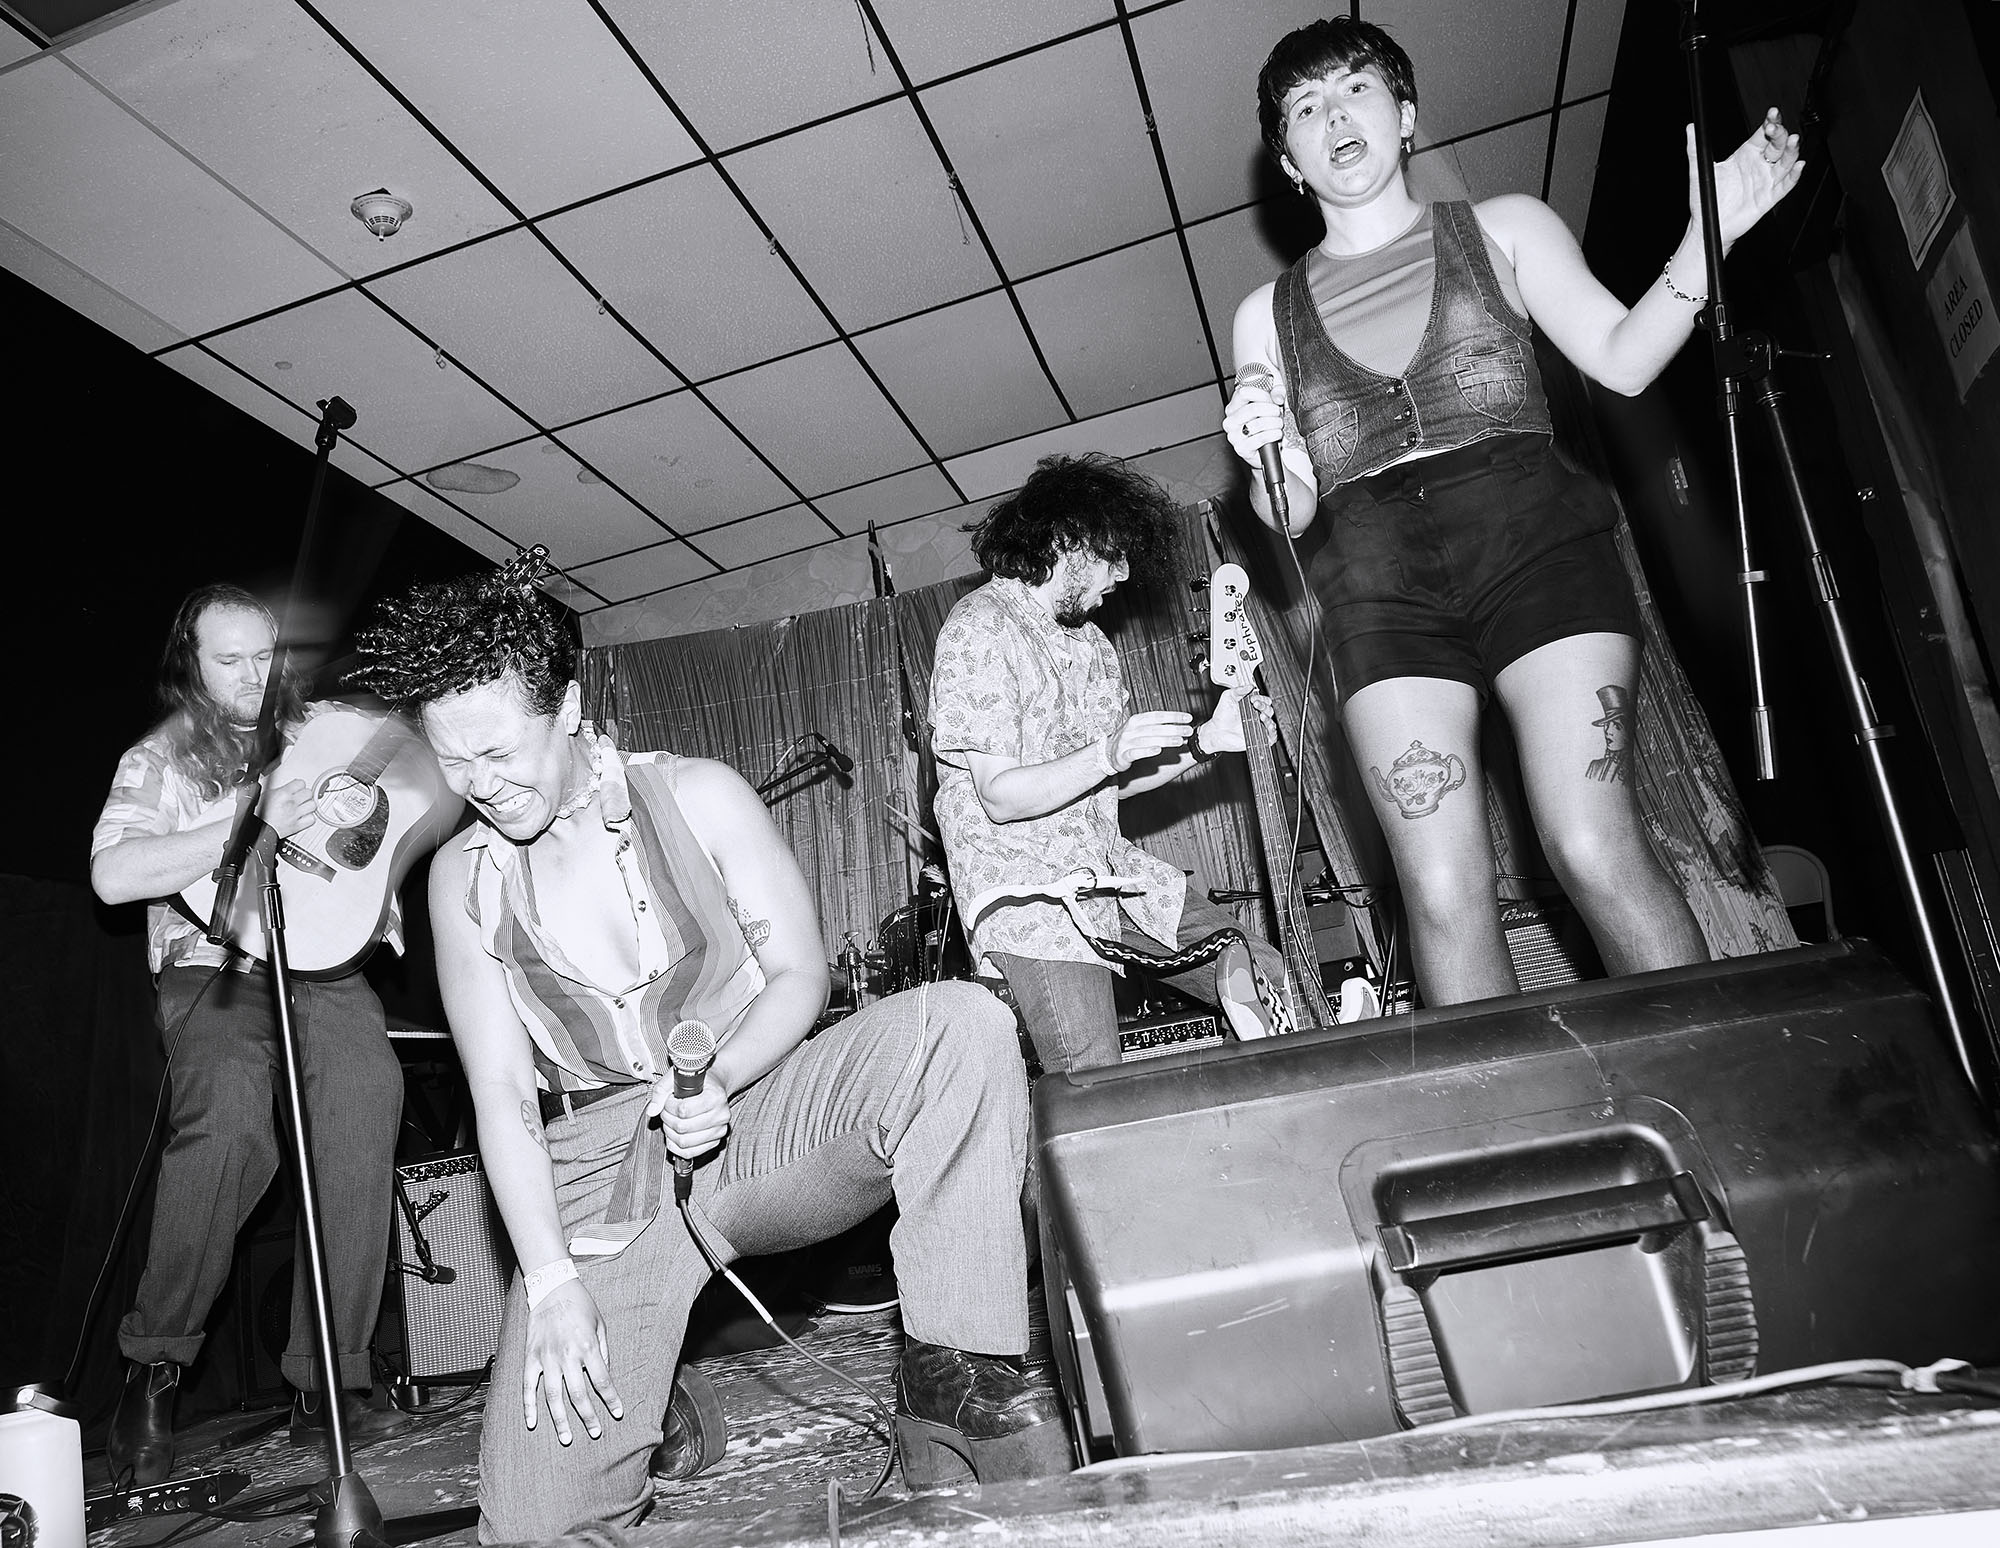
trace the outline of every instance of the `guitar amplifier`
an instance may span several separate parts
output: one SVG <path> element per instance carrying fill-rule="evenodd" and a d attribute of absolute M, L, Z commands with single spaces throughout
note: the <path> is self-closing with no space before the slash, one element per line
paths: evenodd
<path fill-rule="evenodd" d="M 1152 1019 L 1119 1025 L 1120 1062 L 1128 1063 L 1220 1044 L 1226 1040 L 1215 1015 L 1197 1015 L 1167 1019 Z"/>
<path fill-rule="evenodd" d="M 1524 992 L 1603 976 L 1604 971 L 1586 927 L 1567 899 L 1559 895 L 1533 899 L 1501 899 L 1500 918 L 1504 939 L 1519 986 Z"/>
<path fill-rule="evenodd" d="M 388 1323 L 393 1302 L 400 1332 L 401 1358 L 388 1351 L 399 1376 L 414 1382 L 472 1378 L 482 1374 L 497 1350 L 502 1311 L 513 1263 L 478 1153 L 466 1150 L 396 1166 L 396 1258 L 391 1279 L 399 1294 L 385 1298 L 383 1322 Z"/>
<path fill-rule="evenodd" d="M 1847 1358 L 1991 1360 L 2000 1353 L 2000 1135 L 1958 1066 L 1930 1003 L 1871 946 L 1849 941 L 1560 988 L 1138 1064 L 1045 1076 L 1033 1092 L 1044 1269 L 1056 1363 L 1082 1435 L 1105 1435 L 1119 1454 L 1273 1448 L 1361 1439 L 1459 1415 L 1682 1388 Z"/>

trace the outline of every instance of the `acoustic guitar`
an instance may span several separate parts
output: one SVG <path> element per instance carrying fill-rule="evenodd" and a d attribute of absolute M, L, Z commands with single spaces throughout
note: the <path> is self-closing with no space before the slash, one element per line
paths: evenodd
<path fill-rule="evenodd" d="M 1262 715 L 1246 711 L 1242 717 L 1258 834 L 1271 889 L 1276 939 L 1296 989 L 1302 1023 L 1322 1028 L 1335 1026 L 1337 1017 L 1323 987 L 1313 947 L 1313 935 L 1298 881 L 1296 856 L 1290 846 L 1272 743 L 1273 732 Z M 1255 673 L 1265 657 L 1247 610 L 1249 587 L 1246 572 L 1234 563 L 1218 566 L 1210 580 L 1209 677 L 1224 689 L 1248 692 L 1256 687 Z"/>
<path fill-rule="evenodd" d="M 309 718 L 266 776 L 267 788 L 298 779 L 312 792 L 313 819 L 305 829 L 282 840 L 266 825 L 252 847 L 233 900 L 226 928 L 232 945 L 250 957 L 265 961 L 270 953 L 262 922 L 261 887 L 275 862 L 281 887 L 287 963 L 300 978 L 337 978 L 357 967 L 381 936 L 396 889 L 415 860 L 439 844 L 456 819 L 462 803 L 448 791 L 435 759 L 421 737 L 400 718 L 329 710 Z M 185 888 L 174 902 L 183 914 L 206 929 L 214 906 L 218 882 L 211 874 Z"/>

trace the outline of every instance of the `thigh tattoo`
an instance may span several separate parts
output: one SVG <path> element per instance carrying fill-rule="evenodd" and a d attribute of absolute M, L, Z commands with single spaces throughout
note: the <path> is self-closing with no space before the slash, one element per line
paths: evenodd
<path fill-rule="evenodd" d="M 1429 749 L 1420 741 L 1413 741 L 1408 750 L 1394 760 L 1386 777 L 1378 766 L 1371 766 L 1369 771 L 1382 798 L 1394 806 L 1402 818 L 1413 820 L 1430 815 L 1436 811 L 1445 795 L 1465 784 L 1468 772 L 1464 760 L 1456 754 L 1440 754 Z"/>

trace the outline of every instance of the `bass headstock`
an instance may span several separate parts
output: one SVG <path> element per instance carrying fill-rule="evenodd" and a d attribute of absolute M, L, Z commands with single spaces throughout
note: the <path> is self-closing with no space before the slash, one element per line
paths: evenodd
<path fill-rule="evenodd" d="M 1211 681 L 1227 690 L 1247 691 L 1254 688 L 1256 672 L 1264 659 L 1263 649 L 1247 611 L 1249 588 L 1247 575 L 1240 565 L 1226 563 L 1216 568 L 1209 581 L 1209 612 L 1208 671 Z"/>

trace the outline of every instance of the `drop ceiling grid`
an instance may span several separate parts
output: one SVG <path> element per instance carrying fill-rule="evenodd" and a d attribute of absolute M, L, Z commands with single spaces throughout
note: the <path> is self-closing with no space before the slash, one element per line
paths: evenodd
<path fill-rule="evenodd" d="M 1275 194 L 1255 129 L 1254 71 L 1283 29 L 1326 12 L 1321 0 L 1273 0 L 1247 25 L 1240 0 L 742 0 L 728 8 L 657 0 L 497 0 L 486 18 L 388 0 L 318 0 L 251 21 L 252 0 L 184 0 L 134 18 L 155 27 L 205 18 L 263 41 L 250 95 L 268 119 L 288 37 L 322 98 L 474 194 L 448 223 L 421 202 L 404 235 L 441 243 L 433 255 L 369 243 L 344 213 L 322 214 L 257 166 L 236 175 L 259 213 L 291 221 L 408 329 L 379 385 L 332 300 L 358 294 L 336 274 L 232 318 L 204 319 L 210 349 L 299 412 L 350 370 L 370 388 L 356 456 L 379 455 L 370 483 L 464 459 L 524 474 L 506 497 L 408 487 L 488 536 L 557 535 L 574 566 L 612 566 L 633 553 L 678 556 L 647 577 L 675 585 L 767 558 L 768 535 L 827 542 L 865 526 L 872 501 L 892 521 L 981 500 L 1048 449 L 1189 435 L 1219 408 L 1229 314 L 1281 261 L 1261 205 Z M 1462 136 L 1461 168 L 1507 167 L 1513 186 L 1586 187 L 1603 111 L 1568 106 L 1607 80 L 1624 0 L 1525 0 L 1455 12 L 1446 36 L 1420 0 L 1366 0 L 1361 12 L 1394 28 L 1416 58 L 1430 139 Z M 77 58 L 214 158 L 230 148 L 190 115 L 190 83 L 147 79 L 144 39 L 115 26 L 74 43 Z M 577 458 L 569 483 L 525 476 L 546 444 Z M 278 343 L 336 369 L 273 380 Z M 548 98 L 567 94 L 591 110 L 552 116 Z M 0 122 L 15 74 L 46 59 L 0 71 Z M 245 407 L 256 389 L 208 372 Z M 463 367 L 437 374 L 430 345 Z M 527 512 L 527 490 L 541 490 L 551 509 Z"/>

